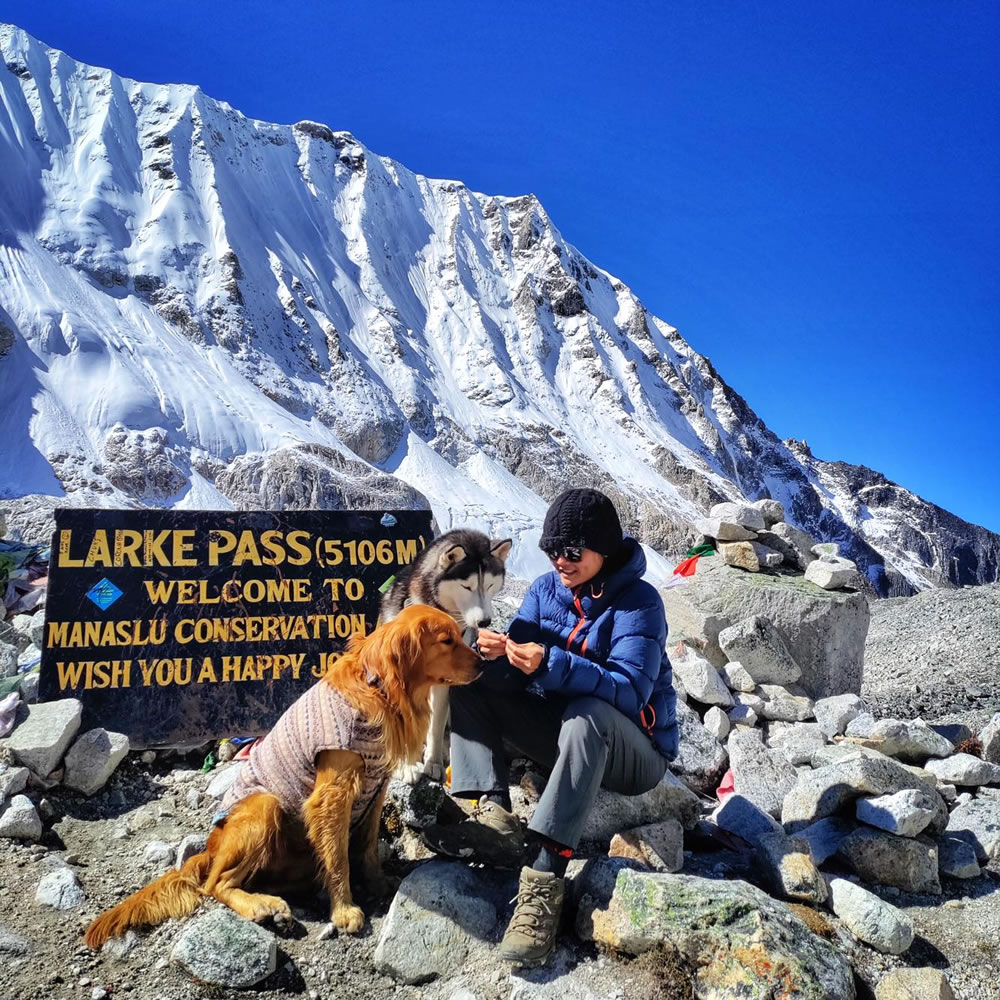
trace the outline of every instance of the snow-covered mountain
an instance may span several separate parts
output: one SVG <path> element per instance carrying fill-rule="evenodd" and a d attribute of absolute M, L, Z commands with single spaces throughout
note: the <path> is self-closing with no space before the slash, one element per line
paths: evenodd
<path fill-rule="evenodd" d="M 75 61 L 12 26 L 0 26 L 0 491 L 11 518 L 25 523 L 56 503 L 206 508 L 430 505 L 441 527 L 467 522 L 516 538 L 514 572 L 528 578 L 545 565 L 535 546 L 546 502 L 569 484 L 598 484 L 618 500 L 633 531 L 665 557 L 676 556 L 693 536 L 689 522 L 719 500 L 771 496 L 784 501 L 789 520 L 823 540 L 838 539 L 882 593 L 997 579 L 1000 536 L 967 524 L 868 469 L 817 460 L 800 442 L 779 440 L 676 329 L 648 312 L 624 283 L 599 269 L 565 241 L 535 197 L 490 197 L 454 181 L 427 179 L 370 150 L 350 134 L 308 121 L 284 126 L 253 120 L 191 86 L 143 84 Z M 654 578 L 670 572 L 668 559 L 653 557 Z"/>

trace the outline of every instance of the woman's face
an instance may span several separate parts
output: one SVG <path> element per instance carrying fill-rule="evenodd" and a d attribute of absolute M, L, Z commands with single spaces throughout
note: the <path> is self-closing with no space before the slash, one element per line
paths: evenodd
<path fill-rule="evenodd" d="M 589 581 L 595 577 L 602 567 L 605 557 L 596 551 L 584 547 L 580 552 L 580 561 L 570 561 L 562 553 L 550 559 L 560 578 L 561 583 L 571 590 Z"/>

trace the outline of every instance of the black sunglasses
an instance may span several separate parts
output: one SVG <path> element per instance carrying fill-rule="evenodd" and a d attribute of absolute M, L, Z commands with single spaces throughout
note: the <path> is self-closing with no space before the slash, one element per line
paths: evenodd
<path fill-rule="evenodd" d="M 544 554 L 553 562 L 561 558 L 569 562 L 576 563 L 581 562 L 584 549 L 578 546 L 565 546 L 563 547 L 548 547 L 543 550 Z"/>

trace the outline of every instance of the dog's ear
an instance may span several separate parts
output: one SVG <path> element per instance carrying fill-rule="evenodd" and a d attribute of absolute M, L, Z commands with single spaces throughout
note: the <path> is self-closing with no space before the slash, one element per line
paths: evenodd
<path fill-rule="evenodd" d="M 439 558 L 439 569 L 445 570 L 456 564 L 466 557 L 466 549 L 461 545 L 456 544 L 443 551 Z"/>
<path fill-rule="evenodd" d="M 369 683 L 376 683 L 384 688 L 387 694 L 391 696 L 407 690 L 408 682 L 423 654 L 420 638 L 420 628 L 407 620 L 397 619 L 376 629 L 359 647 L 360 664 Z"/>
<path fill-rule="evenodd" d="M 504 565 L 512 547 L 512 539 L 506 539 L 501 541 L 491 541 L 491 554 L 499 560 Z"/>

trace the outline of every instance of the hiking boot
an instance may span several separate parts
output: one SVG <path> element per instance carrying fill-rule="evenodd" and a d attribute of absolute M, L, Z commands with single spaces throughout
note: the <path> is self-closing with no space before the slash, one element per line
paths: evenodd
<path fill-rule="evenodd" d="M 460 823 L 451 825 L 433 824 L 423 830 L 421 837 L 426 846 L 436 853 L 461 860 L 472 861 L 499 868 L 516 868 L 524 862 L 525 843 L 521 821 L 513 814 L 498 804 L 482 797 L 470 817 Z"/>
<path fill-rule="evenodd" d="M 525 866 L 521 871 L 516 907 L 499 948 L 499 957 L 517 967 L 531 967 L 544 964 L 554 952 L 564 896 L 565 880 L 552 873 L 538 871 Z"/>

